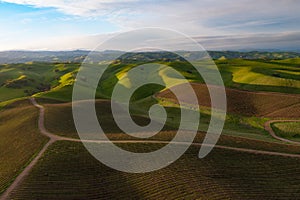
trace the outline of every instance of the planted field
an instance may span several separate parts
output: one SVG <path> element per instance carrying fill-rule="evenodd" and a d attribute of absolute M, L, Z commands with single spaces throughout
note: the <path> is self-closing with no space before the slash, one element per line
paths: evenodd
<path fill-rule="evenodd" d="M 284 144 L 271 137 L 262 127 L 265 121 L 257 118 L 246 118 L 236 117 L 228 120 L 225 125 L 225 129 L 219 140 L 218 144 L 228 146 L 261 150 L 290 153 L 300 153 L 300 147 L 292 145 Z M 53 104 L 44 104 L 46 109 L 45 116 L 45 124 L 47 129 L 53 133 L 59 135 L 74 138 L 78 138 L 78 135 L 76 131 L 72 116 L 72 108 L 70 103 L 65 103 L 59 104 L 55 103 Z M 99 117 L 100 124 L 108 137 L 112 140 L 135 140 L 139 139 L 123 133 L 116 125 L 112 117 L 110 109 L 110 102 L 105 100 L 97 100 L 96 106 Z M 172 128 L 172 126 L 165 126 L 163 130 L 148 140 L 172 140 L 176 134 L 176 128 Z M 147 118 L 136 116 L 132 118 L 139 124 L 143 125 L 149 122 Z M 205 135 L 205 132 L 199 132 L 194 142 L 202 142 Z M 39 100 L 45 103 L 49 100 Z"/>
<path fill-rule="evenodd" d="M 10 184 L 13 180 L 22 170 L 42 147 L 48 139 L 41 135 L 38 129 L 37 125 L 38 113 L 37 109 L 30 104 L 28 100 L 22 100 L 9 105 L 4 109 L 0 113 L 0 156 L 1 160 L 0 165 L 0 193 L 2 193 Z"/>
<path fill-rule="evenodd" d="M 40 159 L 29 175 L 11 195 L 10 199 L 161 199 L 167 197 L 171 199 L 272 199 L 292 199 L 300 196 L 300 160 L 292 157 L 273 156 L 262 154 L 244 153 L 220 148 L 233 147 L 255 150 L 295 154 L 300 154 L 300 146 L 288 144 L 273 138 L 264 128 L 265 122 L 271 118 L 300 118 L 300 78 L 299 59 L 283 60 L 260 60 L 222 59 L 216 61 L 225 82 L 228 104 L 228 112 L 223 133 L 218 142 L 219 148 L 214 149 L 212 153 L 204 159 L 197 159 L 199 147 L 194 146 L 181 158 L 170 166 L 157 172 L 142 174 L 130 174 L 118 172 L 103 165 L 93 158 L 79 142 L 59 141 L 53 144 Z M 42 136 L 37 128 L 38 112 L 27 100 L 14 102 L 16 99 L 31 95 L 39 97 L 38 101 L 45 106 L 45 126 L 51 133 L 72 138 L 78 138 L 72 115 L 72 103 L 65 103 L 71 101 L 72 91 L 79 64 L 29 63 L 19 64 L 0 65 L 0 109 L 0 155 L 1 159 L 0 168 L 0 194 L 5 189 L 30 161 L 48 139 Z M 179 121 L 180 110 L 175 97 L 168 91 L 157 85 L 147 85 L 139 88 L 132 97 L 131 111 L 133 120 L 140 125 L 149 124 L 148 113 L 149 107 L 154 103 L 159 103 L 165 107 L 168 115 L 167 123 L 162 132 L 148 139 L 170 141 L 175 135 Z M 158 63 L 171 66 L 183 74 L 192 84 L 201 106 L 201 114 L 199 130 L 194 142 L 202 142 L 210 119 L 210 99 L 208 91 L 201 78 L 186 63 L 179 60 L 169 62 L 165 60 Z M 131 86 L 129 70 L 141 63 L 113 63 L 99 83 L 96 98 L 108 98 L 114 85 L 118 82 L 125 88 Z M 100 125 L 111 140 L 137 140 L 137 138 L 124 134 L 116 124 L 111 113 L 110 100 L 97 99 L 95 105 Z M 300 132 L 299 123 L 286 122 L 271 124 L 279 136 L 300 141 Z M 131 143 L 116 144 L 125 149 L 137 152 L 149 151 L 160 148 L 160 144 L 137 144 Z M 157 78 L 169 83 L 182 83 L 181 77 L 173 76 L 167 68 L 161 66 Z M 84 82 L 81 89 L 86 89 L 94 77 L 76 77 Z M 187 96 L 183 108 L 199 112 L 191 106 Z M 145 80 L 156 78 L 146 74 Z M 75 104 L 75 106 L 84 106 L 84 104 Z M 157 92 L 156 99 L 152 96 Z"/>
<path fill-rule="evenodd" d="M 273 138 L 268 134 L 264 135 L 259 138 L 248 138 L 240 136 L 237 136 L 222 134 L 218 140 L 217 145 L 240 148 L 265 151 L 276 152 L 292 154 L 300 154 L 300 145 L 293 145 L 281 142 Z M 170 141 L 174 138 L 177 133 L 176 131 L 161 131 L 161 132 L 152 137 L 146 140 L 150 140 L 158 141 L 156 140 L 163 141 Z M 116 134 L 107 134 L 108 138 L 113 141 L 124 140 L 144 140 L 146 139 L 140 139 L 134 138 L 126 134 L 122 133 Z M 206 133 L 198 132 L 194 140 L 195 143 L 202 143 Z M 115 144 L 118 145 L 120 144 Z"/>
<path fill-rule="evenodd" d="M 80 143 L 64 142 L 57 142 L 51 146 L 29 175 L 20 186 L 18 190 L 13 192 L 10 198 L 15 199 L 135 199 L 163 199 L 167 197 L 170 199 L 203 199 L 270 199 L 274 198 L 279 199 L 293 199 L 300 195 L 300 180 L 299 159 L 260 155 L 244 153 L 215 149 L 210 155 L 203 159 L 197 159 L 198 147 L 191 147 L 179 160 L 167 167 L 161 170 L 144 174 L 129 174 L 116 171 L 102 164 L 91 156 Z M 124 148 L 137 152 L 142 152 L 148 150 L 155 149 L 161 145 L 127 144 L 123 144 Z"/>
<path fill-rule="evenodd" d="M 45 104 L 44 105 L 46 109 L 45 114 L 45 125 L 48 130 L 53 133 L 64 136 L 78 138 L 77 132 L 73 121 L 72 110 L 72 103 L 63 103 L 59 104 L 55 103 L 47 103 L 48 100 L 44 99 L 40 101 Z M 235 115 L 228 115 L 225 124 L 225 128 L 222 133 L 226 134 L 240 136 L 244 137 L 264 140 L 268 141 L 272 138 L 264 131 L 263 125 L 266 120 L 258 118 L 252 117 L 243 117 Z M 114 120 L 111 111 L 110 105 L 110 101 L 104 100 L 97 100 L 96 107 L 97 112 L 99 121 L 101 126 L 106 133 L 111 134 L 121 133 L 124 132 L 120 130 Z M 179 122 L 180 116 L 180 110 L 175 107 L 166 107 L 168 115 L 167 123 L 163 130 L 177 130 Z M 208 113 L 201 113 L 199 128 L 199 131 L 206 131 L 207 129 L 210 118 L 210 114 L 208 110 Z M 149 123 L 149 119 L 146 117 L 147 113 L 137 113 L 137 115 L 132 115 L 134 121 L 140 125 L 145 125 Z M 147 108 L 144 109 L 148 112 Z M 142 108 L 142 106 L 138 108 Z"/>
<path fill-rule="evenodd" d="M 226 88 L 227 102 L 227 112 L 246 116 L 269 117 L 274 117 L 295 118 L 300 117 L 300 96 L 292 94 L 291 95 L 278 93 L 256 92 L 252 92 Z M 211 107 L 210 96 L 206 85 L 202 84 L 193 83 L 192 85 L 198 98 L 199 104 L 206 107 Z M 165 90 L 157 95 L 158 98 L 165 98 L 172 101 L 176 103 L 177 101 L 173 93 L 169 90 Z M 184 87 L 181 85 L 177 85 L 178 89 L 182 88 L 182 92 L 184 95 Z M 189 104 L 189 98 L 187 97 L 184 101 Z M 294 112 L 287 112 L 290 108 Z M 217 87 L 215 91 L 218 91 Z"/>
<path fill-rule="evenodd" d="M 64 136 L 78 138 L 77 132 L 74 123 L 72 113 L 72 103 L 62 103 L 60 104 L 44 104 L 46 109 L 45 114 L 45 127 L 52 133 Z M 96 110 L 100 124 L 102 128 L 105 133 L 121 133 L 122 131 L 117 125 L 113 118 L 111 111 L 111 105 L 110 101 L 104 100 L 96 100 Z M 133 115 L 133 120 L 137 123 L 141 125 L 146 125 L 150 122 L 148 118 L 140 116 Z M 173 129 L 171 127 L 165 126 L 165 130 Z"/>

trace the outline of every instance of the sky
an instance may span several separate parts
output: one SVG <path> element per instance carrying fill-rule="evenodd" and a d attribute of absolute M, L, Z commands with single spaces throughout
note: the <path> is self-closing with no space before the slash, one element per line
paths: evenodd
<path fill-rule="evenodd" d="M 1 43 L 0 50 L 60 50 L 93 49 L 100 43 L 118 33 L 144 27 L 161 27 L 176 30 L 194 38 L 207 50 L 236 50 L 265 49 L 300 50 L 300 0 L 294 0 L 168 0 L 42 0 L 0 0 L 0 39 Z"/>

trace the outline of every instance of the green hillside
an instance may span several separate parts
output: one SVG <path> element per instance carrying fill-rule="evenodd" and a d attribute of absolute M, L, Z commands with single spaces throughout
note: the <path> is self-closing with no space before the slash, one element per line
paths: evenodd
<path fill-rule="evenodd" d="M 291 93 L 300 94 L 300 67 L 299 65 L 300 59 L 276 60 L 250 60 L 234 59 L 232 60 L 217 60 L 216 63 L 220 70 L 224 81 L 226 86 L 239 89 L 258 91 L 267 91 L 287 93 Z M 290 63 L 288 65 L 285 63 Z"/>
<path fill-rule="evenodd" d="M 254 153 L 238 152 L 232 150 L 216 149 L 204 159 L 198 159 L 197 154 L 200 147 L 191 147 L 189 151 L 175 163 L 159 171 L 143 174 L 131 174 L 118 172 L 103 165 L 94 159 L 79 142 L 59 141 L 51 145 L 29 174 L 21 183 L 19 187 L 10 194 L 10 199 L 95 199 L 134 198 L 159 199 L 166 196 L 176 199 L 186 198 L 231 199 L 240 198 L 245 199 L 270 198 L 290 199 L 299 193 L 300 183 L 297 178 L 300 174 L 298 169 L 299 159 L 275 155 L 267 155 Z M 47 141 L 37 128 L 38 110 L 31 105 L 26 97 L 33 96 L 45 107 L 45 127 L 54 134 L 72 138 L 78 138 L 72 116 L 72 90 L 76 79 L 83 82 L 79 89 L 85 91 L 97 77 L 95 72 L 91 77 L 76 77 L 80 64 L 74 63 L 34 63 L 0 65 L 0 156 L 5 161 L 0 163 L 0 193 L 4 192 L 14 179 L 28 164 Z M 228 59 L 224 58 L 215 61 L 227 86 L 228 110 L 224 130 L 217 144 L 227 147 L 295 154 L 300 154 L 300 147 L 276 140 L 264 128 L 265 121 L 276 118 L 298 118 L 300 86 L 300 59 L 296 58 L 283 60 L 260 60 Z M 96 93 L 96 110 L 99 122 L 109 138 L 114 141 L 127 139 L 136 140 L 137 138 L 124 134 L 117 126 L 112 116 L 110 99 L 113 87 L 118 83 L 124 90 L 132 85 L 132 79 L 137 77 L 129 71 L 139 65 L 147 63 L 144 58 L 138 55 L 138 60 L 127 57 L 123 60 L 118 60 L 110 65 L 100 80 Z M 167 110 L 167 122 L 162 132 L 154 136 L 149 140 L 170 140 L 175 136 L 180 117 L 180 106 L 168 96 L 163 96 L 168 90 L 155 84 L 151 84 L 138 88 L 131 99 L 130 112 L 134 121 L 140 125 L 147 125 L 149 121 L 148 109 L 157 102 Z M 211 117 L 210 102 L 205 100 L 208 96 L 203 90 L 203 80 L 193 67 L 182 59 L 159 59 L 157 74 L 146 73 L 138 78 L 144 80 L 160 80 L 171 85 L 175 83 L 184 83 L 184 79 L 191 82 L 198 95 L 204 98 L 200 110 L 201 118 L 195 142 L 202 142 Z M 298 140 L 299 124 L 283 122 L 272 125 L 277 134 L 282 137 Z M 136 152 L 142 152 L 161 148 L 159 144 L 123 144 L 117 146 Z M 200 112 L 187 103 L 182 108 Z M 174 74 L 167 66 L 176 70 L 184 77 Z M 106 63 L 93 64 L 103 70 Z M 146 55 L 146 60 L 152 60 L 151 55 Z M 206 65 L 208 70 L 212 67 Z"/>
<path fill-rule="evenodd" d="M 19 64 L 12 64 L 0 65 L 0 103 L 8 100 L 32 95 L 37 93 L 46 91 L 51 90 L 61 84 L 61 82 L 67 74 L 77 70 L 80 64 L 75 64 L 63 63 L 59 64 L 49 63 L 39 63 L 29 62 L 31 63 Z"/>
<path fill-rule="evenodd" d="M 31 63 L 22 64 L 12 64 L 0 65 L 0 106 L 6 101 L 13 99 L 32 95 L 64 101 L 71 101 L 72 87 L 75 80 L 76 74 L 79 68 L 80 64 L 72 63 L 64 63 L 60 64 L 50 63 Z M 300 70 L 299 66 L 300 60 L 298 57 L 293 59 L 279 60 L 253 60 L 229 59 L 215 60 L 223 78 L 226 87 L 245 90 L 262 91 L 267 91 L 300 94 Z M 113 86 L 120 80 L 124 83 L 126 79 L 128 71 L 138 65 L 146 62 L 137 61 L 130 63 L 125 63 L 119 62 L 111 64 L 104 74 L 100 82 L 97 93 L 97 97 L 109 97 L 112 91 Z M 203 82 L 200 75 L 187 63 L 183 61 L 176 61 L 166 62 L 159 60 L 160 65 L 170 66 L 179 72 L 188 80 L 194 82 Z M 153 86 L 146 86 L 140 92 L 135 94 L 135 99 L 143 98 L 161 90 L 161 87 Z M 161 71 L 160 75 L 163 80 L 170 80 L 175 77 L 170 76 L 167 68 L 163 67 Z M 99 64 L 99 68 L 105 67 L 103 64 Z"/>
<path fill-rule="evenodd" d="M 272 124 L 272 127 L 277 135 L 281 137 L 296 141 L 300 141 L 300 122 L 277 122 Z"/>

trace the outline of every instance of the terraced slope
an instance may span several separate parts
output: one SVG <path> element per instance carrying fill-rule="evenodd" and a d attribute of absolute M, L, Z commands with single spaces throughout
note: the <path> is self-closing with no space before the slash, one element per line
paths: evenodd
<path fill-rule="evenodd" d="M 38 112 L 29 102 L 28 100 L 23 100 L 10 105 L 6 108 L 0 112 L 0 156 L 1 160 L 0 165 L 0 193 L 2 193 L 5 189 L 22 170 L 42 147 L 48 139 L 40 134 L 37 126 Z"/>

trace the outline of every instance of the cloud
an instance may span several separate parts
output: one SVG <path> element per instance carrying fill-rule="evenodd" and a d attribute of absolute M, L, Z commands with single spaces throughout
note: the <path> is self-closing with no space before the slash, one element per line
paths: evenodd
<path fill-rule="evenodd" d="M 174 0 L 82 0 L 2 0 L 2 2 L 6 2 L 24 5 L 28 5 L 40 8 L 52 8 L 56 9 L 60 12 L 70 15 L 84 17 L 93 17 L 100 16 L 106 18 L 111 22 L 117 24 L 121 27 L 128 28 L 147 26 L 162 26 L 179 30 L 186 30 L 186 32 L 202 34 L 198 32 L 210 33 L 234 31 L 257 31 L 270 29 L 270 25 L 275 27 L 279 24 L 286 24 L 285 27 L 295 29 L 300 17 L 299 9 L 300 5 L 298 0 L 228 0 L 185 0 L 187 1 Z"/>
<path fill-rule="evenodd" d="M 119 28 L 119 31 L 145 27 L 162 27 L 176 30 L 199 39 L 208 48 L 224 49 L 227 48 L 238 48 L 243 46 L 252 47 L 264 46 L 268 47 L 292 46 L 299 45 L 299 41 L 297 35 L 300 31 L 299 23 L 300 17 L 300 5 L 298 0 L 202 0 L 188 0 L 184 1 L 178 0 L 42 0 L 3 0 L 1 1 L 23 5 L 27 5 L 39 8 L 52 8 L 69 16 L 63 16 L 62 19 L 68 19 L 73 17 L 86 18 L 100 18 L 105 20 Z M 78 42 L 73 44 L 73 48 L 91 48 L 93 37 L 83 37 L 83 41 L 80 47 Z M 63 47 L 71 48 L 71 42 L 72 38 L 62 38 Z M 52 43 L 46 45 L 55 46 Z M 35 46 L 43 46 L 39 44 Z"/>
<path fill-rule="evenodd" d="M 264 34 L 250 34 L 234 35 L 212 36 L 194 36 L 193 39 L 203 46 L 207 50 L 272 50 L 293 51 L 295 50 L 300 51 L 300 32 L 288 32 L 284 33 Z M 117 34 L 102 34 L 98 35 L 83 37 L 63 37 L 52 38 L 46 41 L 42 40 L 43 39 L 28 42 L 20 43 L 13 47 L 12 49 L 49 50 L 71 50 L 80 49 L 93 50 L 99 45 L 106 40 L 116 35 Z M 182 41 L 174 40 L 174 50 L 189 50 L 182 48 L 186 45 Z M 146 41 L 149 46 L 157 41 Z M 1 47 L 5 47 L 5 43 L 1 46 Z M 19 48 L 21 44 L 23 48 Z M 163 43 L 165 41 L 159 41 Z M 122 50 L 121 46 L 119 50 Z M 1 51 L 6 49 L 0 49 Z"/>
<path fill-rule="evenodd" d="M 188 34 L 203 35 L 214 35 L 261 32 L 286 31 L 299 30 L 298 22 L 300 17 L 299 9 L 300 5 L 297 1 L 291 0 L 284 1 L 280 0 L 274 2 L 270 0 L 258 1 L 241 0 L 231 1 L 222 0 L 216 1 L 208 1 L 204 0 L 200 1 L 190 0 L 185 1 L 163 1 L 156 4 L 151 3 L 137 2 L 128 5 L 128 15 L 116 14 L 112 14 L 107 17 L 109 21 L 125 28 L 150 27 L 164 27 L 174 29 Z M 125 9 L 121 5 L 118 9 L 120 13 L 127 13 L 121 11 Z"/>
<path fill-rule="evenodd" d="M 254 34 L 232 35 L 225 36 L 205 37 L 195 37 L 194 39 L 203 45 L 206 49 L 213 50 L 283 50 L 292 51 L 296 50 L 299 51 L 300 41 L 300 32 L 287 32 L 285 33 L 261 34 Z"/>
<path fill-rule="evenodd" d="M 42 0 L 44 1 L 36 0 L 2 0 L 2 2 L 15 3 L 13 4 L 28 5 L 33 6 L 39 8 L 54 8 L 61 12 L 62 12 L 69 15 L 81 16 L 85 17 L 92 16 L 98 16 L 107 15 L 115 10 L 116 11 L 120 8 L 119 6 L 138 1 L 136 0 L 100 0 L 102 1 L 94 0 Z M 120 5 L 118 6 L 116 8 L 116 5 Z"/>

